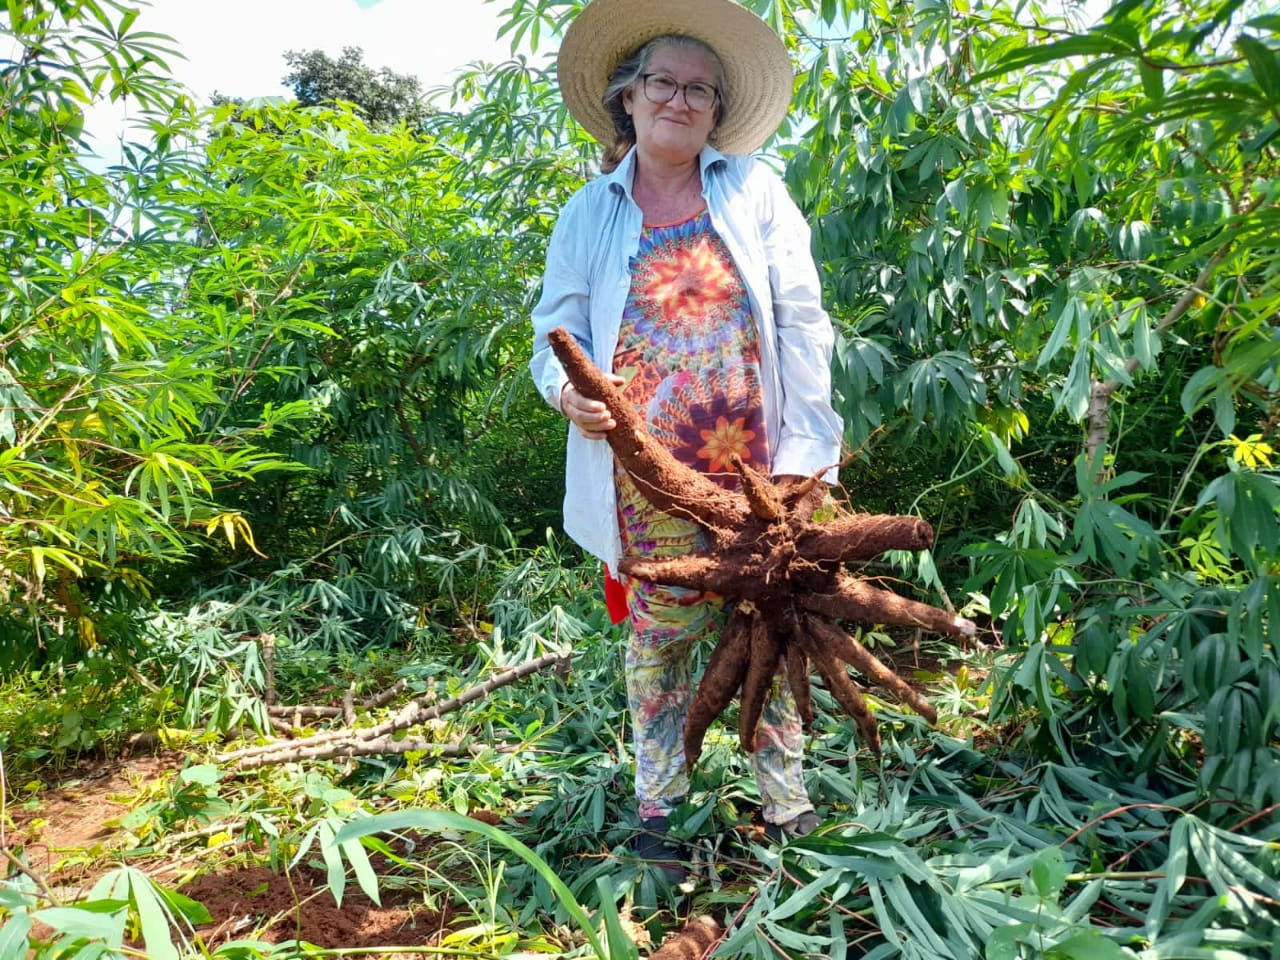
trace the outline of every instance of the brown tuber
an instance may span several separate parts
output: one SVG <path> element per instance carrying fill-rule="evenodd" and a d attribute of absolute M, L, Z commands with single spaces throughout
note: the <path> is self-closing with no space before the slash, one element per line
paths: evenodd
<path fill-rule="evenodd" d="M 731 613 L 690 705 L 684 728 L 686 763 L 691 767 L 699 757 L 707 728 L 738 693 L 740 702 L 739 738 L 743 748 L 751 753 L 762 707 L 776 675 L 782 670 L 807 725 L 812 720 L 809 681 L 811 667 L 850 716 L 870 748 L 879 754 L 879 733 L 860 686 L 847 674 L 846 663 L 930 721 L 936 722 L 936 712 L 909 684 L 858 643 L 837 620 L 919 627 L 955 637 L 974 636 L 975 624 L 956 615 L 874 586 L 843 569 L 845 562 L 870 559 L 888 550 L 920 550 L 932 544 L 933 530 L 923 519 L 904 516 L 847 514 L 821 524 L 812 520 L 822 488 L 817 475 L 799 482 L 777 484 L 742 461 L 732 461 L 741 478 L 741 492 L 727 490 L 678 460 L 648 433 L 634 408 L 591 362 L 570 334 L 560 327 L 549 333 L 549 341 L 570 382 L 584 397 L 604 402 L 618 425 L 605 436 L 617 460 L 658 509 L 697 522 L 709 535 L 708 549 L 682 557 L 652 560 L 625 557 L 618 566 L 627 575 L 663 584 L 707 590 L 722 595 Z"/>

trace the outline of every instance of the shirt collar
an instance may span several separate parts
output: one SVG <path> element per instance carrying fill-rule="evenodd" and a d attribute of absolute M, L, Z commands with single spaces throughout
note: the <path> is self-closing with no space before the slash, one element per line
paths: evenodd
<path fill-rule="evenodd" d="M 630 198 L 635 164 L 636 149 L 633 145 L 616 168 L 602 178 L 608 183 L 611 190 L 619 191 Z M 705 145 L 699 155 L 700 171 L 705 189 L 708 172 L 712 166 L 726 162 L 726 156 L 710 145 Z"/>

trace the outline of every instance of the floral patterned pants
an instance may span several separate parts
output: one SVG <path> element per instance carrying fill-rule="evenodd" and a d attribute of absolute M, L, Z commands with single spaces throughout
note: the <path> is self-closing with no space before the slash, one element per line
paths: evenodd
<path fill-rule="evenodd" d="M 718 636 L 726 618 L 723 601 L 714 595 L 624 577 L 632 632 L 625 654 L 625 675 L 632 726 L 632 739 L 636 762 L 635 786 L 641 818 L 664 816 L 689 792 L 689 781 L 685 768 L 683 725 L 693 691 L 692 664 L 696 647 Z M 784 673 L 780 671 L 766 700 L 756 732 L 753 764 L 766 822 L 783 823 L 812 808 L 805 787 L 802 768 L 803 732 L 798 710 Z"/>

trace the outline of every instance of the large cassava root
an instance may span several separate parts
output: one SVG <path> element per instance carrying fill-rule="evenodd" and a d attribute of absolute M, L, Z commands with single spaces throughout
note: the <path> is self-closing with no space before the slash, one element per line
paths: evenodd
<path fill-rule="evenodd" d="M 555 329 L 548 339 L 570 382 L 584 397 L 604 402 L 618 425 L 606 435 L 614 456 L 656 508 L 699 524 L 708 533 L 708 549 L 682 557 L 657 560 L 624 558 L 619 565 L 623 574 L 655 582 L 709 591 L 723 596 L 731 613 L 691 703 L 684 728 L 686 764 L 696 763 L 709 725 L 738 694 L 740 703 L 739 742 L 750 753 L 765 699 L 778 673 L 786 678 L 806 725 L 811 724 L 810 670 L 814 670 L 851 718 L 871 749 L 879 753 L 879 736 L 862 688 L 848 674 L 846 663 L 933 723 L 937 712 L 909 685 L 838 624 L 838 620 L 917 627 L 956 637 L 974 636 L 975 624 L 957 615 L 904 597 L 851 575 L 843 563 L 870 559 L 892 549 L 918 550 L 930 546 L 934 535 L 929 523 L 914 517 L 849 513 L 819 524 L 811 519 L 822 494 L 821 473 L 797 483 L 778 484 L 735 457 L 730 461 L 741 477 L 740 491 L 729 491 L 679 461 L 649 433 L 633 407 L 590 360 L 567 330 Z"/>

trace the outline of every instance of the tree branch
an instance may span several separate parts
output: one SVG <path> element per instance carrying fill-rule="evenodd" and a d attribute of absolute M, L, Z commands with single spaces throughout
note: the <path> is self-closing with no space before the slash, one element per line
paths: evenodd
<path fill-rule="evenodd" d="M 419 738 L 409 738 L 415 745 L 402 748 L 404 740 L 393 737 L 398 732 L 452 712 L 524 677 L 550 666 L 567 666 L 570 657 L 562 653 L 548 653 L 495 675 L 449 699 L 435 704 L 427 702 L 429 694 L 413 699 L 388 720 L 368 728 L 339 730 L 300 740 L 274 740 L 264 744 L 224 753 L 217 757 L 219 762 L 232 764 L 238 770 L 254 769 L 266 764 L 306 758 L 314 759 L 402 752 L 406 750 L 431 749 L 437 745 Z"/>
<path fill-rule="evenodd" d="M 1088 425 L 1085 446 L 1086 456 L 1092 461 L 1098 451 L 1106 446 L 1109 436 L 1109 406 L 1111 397 L 1121 384 L 1120 379 L 1112 378 L 1105 381 L 1092 381 L 1086 420 Z M 1198 297 L 1207 296 L 1206 288 L 1217 268 L 1227 256 L 1230 248 L 1229 244 L 1221 248 L 1210 257 L 1201 270 L 1198 276 L 1156 326 L 1156 334 L 1162 334 L 1181 318 L 1194 303 Z M 1124 369 L 1130 376 L 1137 371 L 1139 361 L 1135 354 L 1126 359 Z"/>

